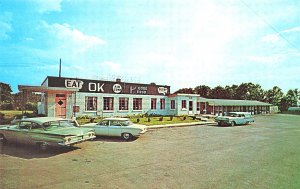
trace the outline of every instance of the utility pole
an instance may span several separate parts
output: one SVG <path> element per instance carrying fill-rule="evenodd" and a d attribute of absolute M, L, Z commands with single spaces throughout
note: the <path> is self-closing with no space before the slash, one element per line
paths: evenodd
<path fill-rule="evenodd" d="M 61 58 L 60 58 L 59 71 L 59 77 L 61 77 Z"/>
<path fill-rule="evenodd" d="M 2 103 L 2 87 L 0 82 L 0 103 Z"/>

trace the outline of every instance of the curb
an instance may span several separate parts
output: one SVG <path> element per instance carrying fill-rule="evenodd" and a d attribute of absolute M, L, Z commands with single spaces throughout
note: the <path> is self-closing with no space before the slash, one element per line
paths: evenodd
<path fill-rule="evenodd" d="M 209 122 L 200 122 L 184 123 L 173 124 L 159 125 L 155 125 L 147 126 L 147 129 L 151 129 L 149 130 L 154 129 L 165 128 L 180 127 L 194 126 L 203 125 L 209 125 L 216 124 L 216 122 L 211 121 Z"/>

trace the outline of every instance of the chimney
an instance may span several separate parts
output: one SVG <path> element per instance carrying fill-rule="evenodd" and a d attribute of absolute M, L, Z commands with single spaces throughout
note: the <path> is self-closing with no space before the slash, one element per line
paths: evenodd
<path fill-rule="evenodd" d="M 116 82 L 121 82 L 121 80 L 122 79 L 118 78 L 117 77 Z"/>

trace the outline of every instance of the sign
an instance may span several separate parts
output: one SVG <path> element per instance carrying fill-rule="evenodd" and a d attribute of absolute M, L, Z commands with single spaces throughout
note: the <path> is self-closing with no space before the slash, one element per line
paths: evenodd
<path fill-rule="evenodd" d="M 164 94 L 165 96 L 168 92 L 168 88 L 162 87 L 158 87 L 158 93 L 160 94 Z"/>
<path fill-rule="evenodd" d="M 89 83 L 88 86 L 88 90 L 92 92 L 102 92 L 103 94 L 104 91 L 104 87 L 103 89 L 104 85 L 105 84 L 97 83 Z"/>
<path fill-rule="evenodd" d="M 73 112 L 78 113 L 80 109 L 79 106 L 73 106 Z"/>
<path fill-rule="evenodd" d="M 120 93 L 122 90 L 122 86 L 119 84 L 114 84 L 113 87 L 113 92 L 116 93 Z"/>
<path fill-rule="evenodd" d="M 62 102 L 64 101 L 59 100 L 58 103 L 61 107 L 64 103 Z"/>
<path fill-rule="evenodd" d="M 137 86 L 139 87 L 135 86 L 130 86 L 130 94 L 147 94 L 148 88 L 147 86 Z"/>
<path fill-rule="evenodd" d="M 129 83 L 123 82 L 94 80 L 86 79 L 70 78 L 58 77 L 48 76 L 45 82 L 46 86 L 51 87 L 63 87 L 73 89 L 78 89 L 79 92 L 96 93 L 119 94 L 127 94 L 150 95 L 168 95 L 170 91 L 170 86 L 165 86 L 153 84 L 149 84 Z"/>
<path fill-rule="evenodd" d="M 68 88 L 81 89 L 83 85 L 83 81 L 79 80 L 66 79 L 65 82 L 65 87 Z"/>

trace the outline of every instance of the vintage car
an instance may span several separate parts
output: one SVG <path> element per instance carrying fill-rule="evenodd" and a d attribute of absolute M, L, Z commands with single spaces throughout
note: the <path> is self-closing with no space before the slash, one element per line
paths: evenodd
<path fill-rule="evenodd" d="M 220 126 L 233 126 L 237 125 L 248 124 L 255 121 L 252 115 L 248 112 L 230 112 L 225 116 L 219 116 L 215 118 L 215 120 L 218 124 Z"/>
<path fill-rule="evenodd" d="M 94 129 L 95 131 L 96 136 L 119 136 L 126 140 L 132 139 L 134 137 L 139 137 L 139 136 L 147 131 L 147 129 L 145 125 L 134 124 L 127 118 L 106 118 L 101 121 L 102 122 L 96 123 L 89 123 L 81 126 L 81 127 Z"/>
<path fill-rule="evenodd" d="M 71 146 L 77 143 L 85 141 L 94 139 L 96 137 L 93 129 L 87 128 L 79 128 L 72 125 L 70 120 L 66 119 L 50 117 L 39 117 L 37 118 L 23 118 L 16 122 L 12 125 L 2 126 L 0 128 L 0 140 L 4 141 L 21 143 L 24 144 L 35 145 L 39 146 L 42 150 L 46 150 L 48 146 Z"/>

